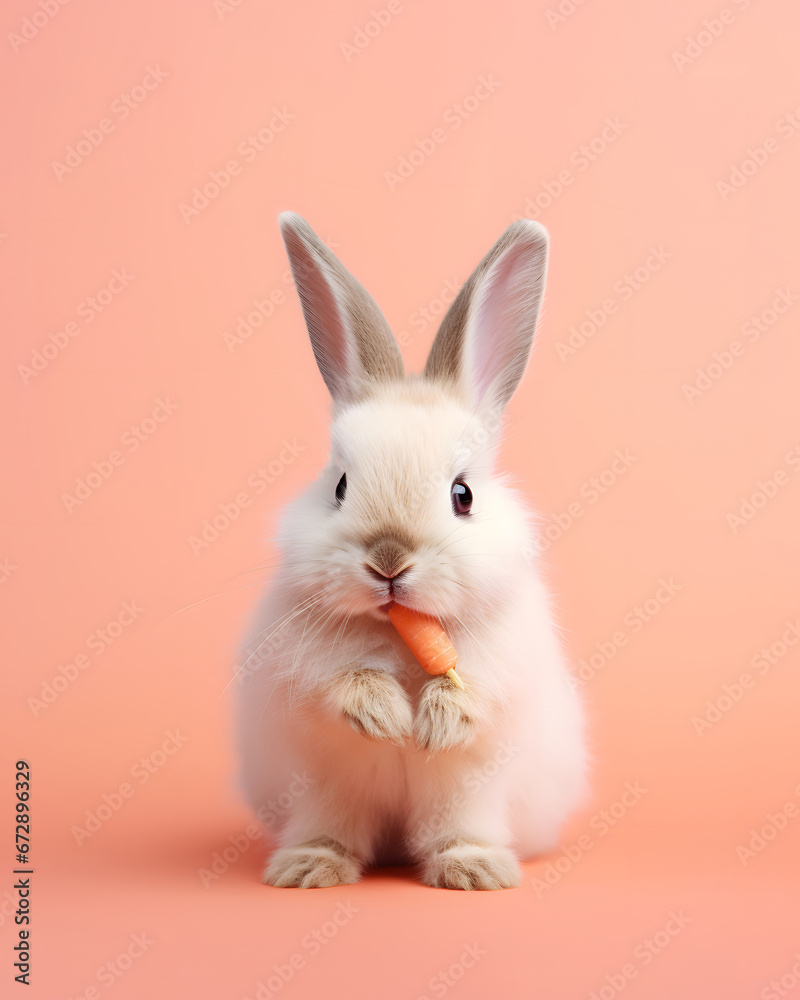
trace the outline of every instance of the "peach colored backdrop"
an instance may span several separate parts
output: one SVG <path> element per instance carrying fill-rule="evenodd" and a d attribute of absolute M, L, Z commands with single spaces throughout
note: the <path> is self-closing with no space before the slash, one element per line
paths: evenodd
<path fill-rule="evenodd" d="M 214 0 L 12 0 L 1 11 L 5 198 L 0 220 L 4 319 L 0 606 L 4 615 L 2 977 L 3 995 L 14 993 L 14 761 L 32 765 L 31 988 L 18 994 L 39 998 L 155 997 L 416 998 L 749 998 L 800 997 L 798 708 L 800 432 L 798 398 L 800 91 L 796 64 L 800 13 L 791 0 L 649 3 L 585 0 L 277 4 Z M 264 853 L 232 783 L 229 669 L 234 643 L 270 566 L 273 514 L 317 472 L 326 455 L 327 393 L 314 365 L 275 221 L 285 208 L 302 213 L 374 295 L 402 342 L 409 368 L 421 367 L 446 301 L 513 217 L 536 216 L 552 231 L 551 276 L 533 364 L 515 401 L 503 461 L 547 520 L 547 560 L 568 644 L 589 705 L 596 766 L 593 803 L 565 834 L 564 851 L 527 866 L 522 889 L 493 895 L 430 891 L 397 869 L 374 873 L 360 886 L 309 893 L 266 889 L 257 880 Z"/>

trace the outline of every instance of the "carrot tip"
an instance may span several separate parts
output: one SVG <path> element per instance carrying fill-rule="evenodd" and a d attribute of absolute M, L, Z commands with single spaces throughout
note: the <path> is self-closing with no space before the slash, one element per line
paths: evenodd
<path fill-rule="evenodd" d="M 451 668 L 444 674 L 448 679 L 461 690 L 465 690 L 464 685 L 460 678 L 456 672 L 455 669 Z"/>

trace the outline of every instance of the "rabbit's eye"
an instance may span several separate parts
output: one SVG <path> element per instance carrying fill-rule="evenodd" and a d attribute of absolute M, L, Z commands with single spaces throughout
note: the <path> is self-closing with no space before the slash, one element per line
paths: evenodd
<path fill-rule="evenodd" d="M 335 493 L 338 504 L 341 504 L 345 496 L 347 485 L 346 474 L 343 474 L 336 487 Z"/>
<path fill-rule="evenodd" d="M 453 484 L 451 491 L 452 502 L 454 513 L 458 515 L 465 515 L 470 513 L 470 509 L 473 501 L 473 496 L 471 490 L 463 480 L 456 480 Z"/>

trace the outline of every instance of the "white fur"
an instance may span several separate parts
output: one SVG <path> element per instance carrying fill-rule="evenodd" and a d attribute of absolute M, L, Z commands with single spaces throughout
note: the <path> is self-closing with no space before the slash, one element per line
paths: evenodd
<path fill-rule="evenodd" d="M 523 859 L 555 847 L 563 822 L 580 801 L 586 788 L 583 713 L 563 659 L 544 586 L 537 567 L 532 522 L 520 498 L 494 470 L 499 424 L 452 387 L 416 376 L 374 385 L 358 402 L 338 408 L 331 431 L 331 459 L 317 481 L 284 512 L 279 539 L 283 562 L 255 613 L 242 644 L 237 684 L 241 777 L 246 796 L 282 849 L 329 837 L 358 858 L 326 869 L 325 878 L 302 882 L 309 885 L 355 880 L 360 864 L 419 860 L 430 883 L 461 887 L 459 872 L 448 874 L 450 852 L 474 871 L 463 887 L 490 888 L 514 884 L 507 848 Z M 456 647 L 470 725 L 462 745 L 436 752 L 417 746 L 418 733 L 394 741 L 370 739 L 355 730 L 341 712 L 334 694 L 338 679 L 355 667 L 379 670 L 398 707 L 394 725 L 403 729 L 407 703 L 417 713 L 425 691 L 436 695 L 435 681 L 422 671 L 379 606 L 388 600 L 388 580 L 381 582 L 365 566 L 365 537 L 395 525 L 414 538 L 413 565 L 395 585 L 404 604 L 438 617 Z M 471 515 L 455 517 L 449 487 L 461 475 L 475 494 Z M 346 470 L 348 491 L 340 507 L 334 503 L 336 484 Z M 475 844 L 494 852 L 475 876 Z M 446 700 L 459 694 L 444 684 L 438 696 Z"/>
<path fill-rule="evenodd" d="M 381 836 L 394 824 L 404 832 L 391 846 L 396 860 L 407 842 L 424 854 L 426 819 L 438 823 L 443 800 L 466 779 L 462 804 L 436 826 L 436 836 L 454 832 L 482 841 L 510 843 L 523 858 L 553 847 L 564 819 L 578 802 L 585 783 L 581 712 L 562 659 L 544 588 L 529 559 L 534 547 L 531 528 L 516 496 L 490 473 L 490 448 L 477 445 L 468 462 L 476 509 L 469 519 L 455 520 L 450 505 L 449 484 L 462 469 L 447 462 L 477 425 L 458 403 L 436 399 L 427 406 L 402 399 L 405 392 L 389 386 L 375 399 L 345 411 L 332 427 L 336 456 L 313 487 L 287 509 L 280 538 L 285 561 L 254 619 L 243 647 L 239 703 L 244 783 L 252 807 L 278 802 L 276 833 L 282 846 L 327 834 L 353 848 L 368 861 L 387 859 L 376 854 Z M 421 555 L 412 571 L 413 605 L 439 617 L 459 653 L 458 671 L 468 689 L 479 690 L 486 707 L 478 742 L 468 750 L 429 758 L 410 741 L 402 747 L 367 741 L 330 713 L 324 694 L 330 678 L 351 663 L 376 663 L 396 677 L 414 699 L 427 679 L 391 625 L 376 609 L 376 584 L 364 569 L 359 537 L 359 508 L 354 497 L 362 476 L 364 490 L 381 498 L 389 515 L 405 521 L 408 511 L 392 509 L 392 494 L 402 481 L 418 484 L 419 506 L 414 510 Z M 340 474 L 342 453 L 351 471 L 347 498 L 340 511 L 328 506 Z M 278 800 L 305 771 L 315 782 L 283 811 Z M 315 601 L 310 610 L 291 617 L 293 611 Z M 264 653 L 253 652 L 264 641 Z"/>

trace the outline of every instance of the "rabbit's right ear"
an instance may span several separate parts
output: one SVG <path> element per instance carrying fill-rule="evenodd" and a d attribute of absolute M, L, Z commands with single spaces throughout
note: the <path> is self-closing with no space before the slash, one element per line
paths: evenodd
<path fill-rule="evenodd" d="M 295 213 L 286 212 L 279 215 L 279 224 L 289 259 L 294 280 L 301 302 L 316 361 L 335 403 L 351 403 L 361 398 L 371 383 L 404 378 L 404 368 L 399 347 L 382 313 L 372 298 L 313 231 L 306 221 Z"/>
<path fill-rule="evenodd" d="M 533 221 L 520 220 L 509 227 L 479 264 L 452 303 L 435 338 L 424 373 L 426 378 L 455 385 L 470 405 L 500 413 L 516 389 L 528 362 L 546 278 L 549 237 L 543 226 Z"/>

